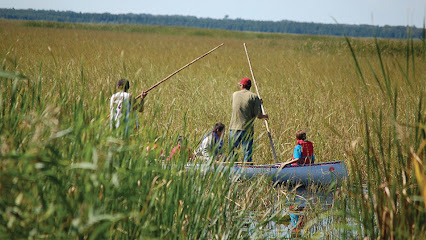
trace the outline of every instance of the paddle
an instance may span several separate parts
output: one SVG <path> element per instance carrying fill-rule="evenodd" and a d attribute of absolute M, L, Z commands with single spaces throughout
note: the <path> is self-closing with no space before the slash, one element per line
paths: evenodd
<path fill-rule="evenodd" d="M 224 43 L 221 44 L 214 48 L 197 58 L 192 61 L 179 69 L 168 76 L 162 80 L 158 82 L 151 87 L 145 91 L 143 92 L 146 93 L 147 93 L 156 87 L 170 78 L 179 72 L 192 64 L 197 61 L 214 51 L 220 47 L 224 45 Z M 142 97 L 143 93 L 139 94 L 141 95 L 136 96 L 135 100 L 141 97 Z"/>
<path fill-rule="evenodd" d="M 243 43 L 247 58 L 250 70 L 254 84 L 259 99 L 261 99 L 256 82 L 252 68 L 246 45 L 247 44 Z M 273 142 L 270 130 L 269 129 L 268 121 L 265 118 L 264 120 L 265 124 L 268 134 L 269 140 L 272 150 L 275 161 L 278 163 L 277 157 Z M 262 114 L 265 114 L 265 111 L 263 106 L 263 102 L 261 102 L 261 106 Z"/>

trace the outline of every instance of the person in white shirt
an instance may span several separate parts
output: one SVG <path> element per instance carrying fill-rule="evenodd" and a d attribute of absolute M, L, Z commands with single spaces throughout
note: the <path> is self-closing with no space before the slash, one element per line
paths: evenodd
<path fill-rule="evenodd" d="M 223 141 L 222 134 L 225 128 L 225 124 L 219 122 L 214 125 L 213 131 L 208 132 L 204 137 L 200 145 L 196 151 L 194 152 L 194 156 L 196 159 L 199 158 L 206 161 L 212 160 L 216 158 L 220 155 L 222 149 L 223 143 Z"/>
<path fill-rule="evenodd" d="M 141 98 L 140 102 L 137 104 L 135 99 L 128 91 L 130 87 L 130 82 L 126 79 L 120 79 L 117 84 L 118 92 L 112 95 L 110 102 L 110 128 L 118 128 L 121 122 L 126 122 L 126 131 L 127 133 L 130 118 L 133 112 L 143 112 L 143 102 L 148 92 L 143 92 Z M 138 124 L 136 114 L 134 115 L 137 129 L 138 131 Z"/>

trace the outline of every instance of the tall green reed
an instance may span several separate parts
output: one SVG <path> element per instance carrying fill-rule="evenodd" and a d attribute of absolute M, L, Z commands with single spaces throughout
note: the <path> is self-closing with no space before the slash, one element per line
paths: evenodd
<path fill-rule="evenodd" d="M 111 131 L 103 106 L 105 97 L 102 92 L 97 96 L 86 95 L 84 62 L 82 60 L 80 80 L 69 84 L 58 74 L 55 79 L 58 83 L 54 87 L 44 83 L 42 73 L 36 80 L 28 79 L 21 80 L 21 75 L 12 73 L 6 66 L 1 74 L 1 99 L 2 119 L 0 129 L 1 144 L 0 167 L 1 171 L 0 236 L 7 238 L 86 238 L 90 239 L 107 238 L 129 239 L 142 238 L 237 238 L 248 236 L 248 232 L 242 230 L 248 217 L 252 217 L 264 198 L 272 198 L 273 194 L 264 194 L 265 181 L 251 182 L 243 202 L 240 198 L 242 183 L 231 179 L 226 172 L 213 172 L 203 173 L 195 169 L 189 172 L 186 166 L 190 153 L 187 146 L 183 145 L 181 151 L 168 162 L 164 160 L 175 144 L 175 135 L 186 134 L 185 127 L 178 131 L 172 131 L 162 118 L 163 107 L 160 100 L 150 108 L 152 112 L 141 121 L 141 129 L 136 132 L 130 126 L 128 135 L 123 128 Z M 258 221 L 262 224 L 271 220 L 275 213 L 269 212 Z M 70 89 L 81 94 L 72 98 Z M 44 95 L 46 91 L 59 93 L 59 98 L 53 94 Z"/>
<path fill-rule="evenodd" d="M 414 58 L 409 57 L 416 55 L 412 39 L 407 40 L 405 69 L 398 67 L 404 77 L 404 82 L 398 81 L 397 77 L 389 74 L 389 67 L 384 64 L 380 44 L 375 40 L 379 70 L 375 70 L 369 63 L 372 72 L 373 80 L 380 91 L 377 96 L 383 99 L 383 104 L 379 107 L 369 106 L 368 102 L 358 101 L 353 97 L 353 105 L 357 110 L 362 128 L 362 138 L 352 141 L 352 147 L 346 151 L 350 158 L 348 162 L 350 171 L 347 185 L 342 191 L 336 208 L 345 223 L 341 233 L 343 237 L 399 239 L 416 239 L 423 236 L 425 232 L 426 212 L 425 198 L 422 192 L 425 186 L 425 177 L 424 164 L 426 133 L 425 123 L 426 119 L 424 106 L 425 78 L 424 68 L 420 76 L 416 75 Z M 362 83 L 362 95 L 375 95 L 374 88 L 369 82 L 360 66 L 350 40 L 346 38 L 355 63 L 356 70 Z M 406 88 L 411 93 L 407 95 L 398 94 Z"/>
<path fill-rule="evenodd" d="M 400 140 L 394 137 L 415 125 L 413 119 L 424 119 L 417 95 L 411 94 L 422 79 L 418 41 L 410 42 L 410 56 L 401 63 L 399 54 L 407 51 L 400 41 L 355 39 L 351 42 L 359 60 L 368 94 L 364 88 L 346 88 L 354 82 L 350 76 L 353 68 L 343 39 L 335 38 L 285 35 L 257 38 L 255 34 L 220 32 L 212 37 L 198 37 L 191 33 L 180 35 L 176 29 L 152 33 L 129 33 L 118 25 L 115 32 L 74 29 L 40 28 L 28 28 L 12 22 L 0 22 L 3 32 L 0 43 L 2 52 L 1 127 L 1 211 L 0 233 L 4 236 L 74 238 L 104 237 L 131 238 L 145 236 L 175 238 L 185 236 L 249 236 L 240 226 L 245 226 L 244 217 L 254 217 L 260 221 L 256 229 L 258 238 L 262 238 L 260 227 L 265 226 L 273 215 L 270 211 L 286 208 L 287 202 L 271 201 L 276 190 L 261 182 L 239 183 L 229 186 L 229 181 L 209 175 L 202 178 L 195 174 L 190 176 L 182 174 L 186 156 L 176 157 L 177 166 L 164 168 L 162 164 L 161 149 L 166 156 L 176 144 L 176 135 L 185 135 L 192 150 L 203 134 L 217 121 L 229 122 L 230 97 L 237 88 L 236 81 L 249 74 L 242 47 L 241 38 L 250 46 L 254 46 L 252 59 L 261 93 L 271 118 L 270 124 L 281 159 L 290 158 L 294 140 L 293 132 L 300 128 L 307 128 L 311 140 L 315 141 L 316 157 L 321 161 L 350 158 L 347 164 L 351 172 L 357 172 L 352 181 L 366 182 L 368 172 L 372 172 L 375 179 L 381 178 L 393 183 L 394 176 L 399 176 L 394 163 L 387 158 L 398 156 L 394 143 Z M 205 51 L 206 45 L 216 46 L 218 42 L 226 42 L 223 50 L 183 73 L 148 96 L 144 113 L 139 115 L 140 131 L 126 135 L 109 130 L 108 103 L 116 80 L 125 76 L 132 80 L 132 90 L 145 89 Z M 255 132 L 256 143 L 255 162 L 271 163 L 270 148 L 258 120 Z M 379 153 L 369 150 L 378 161 L 367 164 L 361 149 L 368 142 L 357 138 L 368 126 L 371 139 L 369 143 L 373 150 L 382 149 Z M 365 208 L 364 219 L 374 215 L 370 212 L 374 207 L 369 198 L 365 207 L 361 198 L 356 206 Z M 369 62 L 372 54 L 377 51 L 377 42 L 382 55 L 383 68 L 378 61 Z M 396 124 L 395 129 L 398 134 L 388 129 L 396 109 Z M 344 229 L 350 229 L 347 236 L 356 234 L 351 225 L 343 219 Z M 334 127 L 340 138 L 331 137 L 326 125 Z M 406 67 L 405 60 L 416 59 L 417 68 Z M 347 198 L 339 206 L 344 209 L 354 206 Z M 342 215 L 357 217 L 355 213 L 343 210 Z M 199 213 L 210 216 L 218 212 L 218 217 L 203 218 Z M 358 223 L 360 235 L 367 228 Z M 198 199 L 205 199 L 212 204 L 206 206 Z M 383 81 L 382 68 L 390 80 Z M 371 233 L 376 223 L 369 219 Z M 414 181 L 414 171 L 411 167 L 412 173 L 407 179 Z M 15 80 L 16 76 L 23 75 L 28 79 Z M 375 183 L 370 183 L 370 189 L 378 188 Z M 368 69 L 380 69 L 371 73 L 363 70 Z M 372 115 L 372 109 L 382 109 Z M 422 129 L 417 127 L 417 134 L 422 134 Z M 402 158 L 408 152 L 403 147 Z M 236 214 L 230 214 L 224 209 L 230 209 Z M 226 196 L 227 200 L 213 198 Z M 354 109 L 348 108 L 352 100 Z M 389 57 L 397 64 L 391 65 Z M 404 74 L 397 74 L 395 68 Z"/>

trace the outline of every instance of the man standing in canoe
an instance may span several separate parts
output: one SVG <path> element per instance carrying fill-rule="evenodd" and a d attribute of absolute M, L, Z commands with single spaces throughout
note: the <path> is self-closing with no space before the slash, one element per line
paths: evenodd
<path fill-rule="evenodd" d="M 232 114 L 229 128 L 230 128 L 229 140 L 230 150 L 232 151 L 241 144 L 244 154 L 244 162 L 251 162 L 252 160 L 254 125 L 254 120 L 257 118 L 261 119 L 268 118 L 268 114 L 262 114 L 261 105 L 261 101 L 258 96 L 250 91 L 251 85 L 251 80 L 248 78 L 244 78 L 239 82 L 240 90 L 233 93 L 232 104 Z"/>
<path fill-rule="evenodd" d="M 137 104 L 135 99 L 128 91 L 130 87 L 130 82 L 126 79 L 120 79 L 117 84 L 117 93 L 113 94 L 110 100 L 110 115 L 109 113 L 110 121 L 110 128 L 119 128 L 121 121 L 125 121 L 126 128 L 125 132 L 127 133 L 130 120 L 133 118 L 135 122 L 136 126 L 135 127 L 138 131 L 138 124 L 136 114 L 133 115 L 134 112 L 143 112 L 143 103 L 146 96 L 148 92 L 143 92 L 139 104 Z"/>

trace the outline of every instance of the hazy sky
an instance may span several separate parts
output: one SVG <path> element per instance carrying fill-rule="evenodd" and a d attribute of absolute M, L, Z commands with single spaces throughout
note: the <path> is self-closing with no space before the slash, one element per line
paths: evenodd
<path fill-rule="evenodd" d="M 67 10 L 81 12 L 101 13 L 105 12 L 114 13 L 141 13 L 157 15 L 179 15 L 214 18 L 219 19 L 223 18 L 227 15 L 230 19 L 265 20 L 277 21 L 282 20 L 289 20 L 303 22 L 334 23 L 333 17 L 338 23 L 353 24 L 392 25 L 414 25 L 418 27 L 423 27 L 424 18 L 426 14 L 426 0 L 174 0 L 81 0 L 0 0 L 0 8 L 59 10 L 63 11 Z"/>

